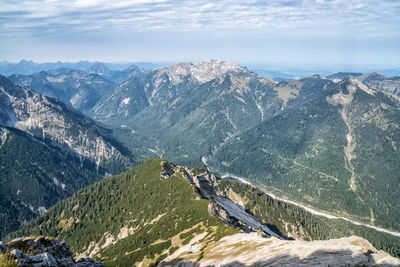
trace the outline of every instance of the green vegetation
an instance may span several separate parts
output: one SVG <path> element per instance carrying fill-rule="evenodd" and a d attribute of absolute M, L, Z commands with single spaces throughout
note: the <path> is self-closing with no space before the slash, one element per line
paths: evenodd
<path fill-rule="evenodd" d="M 67 106 L 56 99 L 37 94 L 28 88 L 17 86 L 0 74 L 0 185 L 0 240 L 6 234 L 17 229 L 23 224 L 52 206 L 57 202 L 69 196 L 78 190 L 102 178 L 108 173 L 119 173 L 137 163 L 131 152 L 110 136 L 110 131 L 100 126 L 91 119 Z M 20 120 L 22 126 L 14 126 L 15 119 Z"/>
<path fill-rule="evenodd" d="M 362 226 L 355 225 L 341 219 L 334 220 L 312 214 L 299 207 L 272 198 L 258 189 L 245 184 L 240 183 L 223 179 L 218 186 L 219 190 L 227 195 L 230 189 L 240 195 L 242 199 L 246 200 L 245 208 L 258 218 L 264 223 L 268 225 L 274 230 L 284 236 L 289 237 L 301 238 L 307 240 L 324 240 L 355 235 L 362 237 L 370 241 L 375 248 L 385 251 L 396 257 L 400 257 L 400 238 Z"/>
<path fill-rule="evenodd" d="M 293 83 L 283 82 L 275 86 L 249 73 L 225 76 L 202 85 L 194 84 L 187 77 L 182 86 L 171 85 L 169 78 L 159 89 L 149 105 L 147 93 L 156 87 L 149 77 L 139 77 L 116 88 L 117 97 L 102 100 L 97 117 L 118 128 L 110 131 L 98 126 L 95 122 L 52 99 L 48 102 L 58 107 L 66 123 L 74 126 L 66 130 L 67 135 L 79 137 L 84 133 L 92 140 L 100 135 L 122 153 L 108 161 L 101 161 L 99 171 L 104 174 L 106 170 L 116 173 L 161 151 L 166 158 L 185 165 L 201 164 L 201 157 L 206 155 L 208 164 L 219 173 L 231 173 L 248 178 L 254 183 L 282 197 L 288 196 L 293 200 L 346 217 L 400 232 L 400 145 L 400 105 L 398 100 L 381 92 L 372 95 L 358 88 L 350 94 L 350 81 L 336 85 L 329 81 L 317 77 L 302 79 L 298 89 Z M 50 235 L 67 240 L 75 253 L 91 254 L 111 266 L 130 266 L 136 262 L 157 263 L 202 233 L 206 233 L 201 251 L 211 242 L 237 232 L 207 213 L 208 200 L 201 199 L 174 165 L 159 159 L 149 161 L 122 174 L 104 180 L 80 191 L 70 198 L 54 206 L 49 212 L 27 224 L 23 229 L 11 236 L 38 234 Z M 0 222 L 0 238 L 35 216 L 39 207 L 48 207 L 100 178 L 92 161 L 84 161 L 82 166 L 77 157 L 60 155 L 60 149 L 35 142 L 22 132 L 2 126 L 0 132 L 9 131 L 6 139 L 1 138 L 0 153 Z M 222 191 L 233 190 L 245 200 L 245 208 L 278 232 L 288 237 L 298 237 L 311 240 L 357 235 L 368 239 L 376 248 L 385 250 L 395 256 L 400 256 L 399 238 L 342 220 L 333 220 L 313 215 L 298 207 L 272 199 L 259 190 L 244 185 L 223 180 L 219 186 Z M 39 138 L 43 133 L 40 128 L 32 130 L 33 135 L 50 146 L 52 140 Z M 175 170 L 171 177 L 161 180 L 160 174 L 164 169 Z M 120 105 L 127 93 L 135 105 Z M 290 85 L 291 94 L 276 91 Z M 191 168 L 194 174 L 203 173 L 205 168 Z M 123 146 L 110 137 L 111 134 L 124 142 Z M 282 96 L 296 98 L 283 101 Z M 343 95 L 348 95 L 349 101 L 343 101 Z M 249 83 L 238 86 L 238 81 Z"/>
<path fill-rule="evenodd" d="M 24 221 L 28 221 L 37 215 L 39 206 L 47 209 L 59 201 L 69 196 L 74 192 L 83 187 L 88 185 L 101 178 L 92 168 L 91 163 L 81 165 L 78 160 L 71 159 L 67 160 L 46 146 L 38 142 L 34 142 L 23 132 L 10 128 L 0 127 L 0 131 L 7 131 L 7 137 L 0 147 L 0 160 L 1 164 L 0 173 L 0 239 L 9 232 L 17 230 Z M 35 210 L 31 211 L 30 206 Z"/>
<path fill-rule="evenodd" d="M 53 236 L 69 241 L 72 252 L 90 254 L 110 266 L 130 266 L 134 263 L 149 259 L 149 264 L 165 253 L 171 253 L 184 243 L 188 243 L 192 237 L 201 232 L 209 232 L 214 239 L 238 232 L 225 225 L 218 219 L 208 214 L 208 200 L 198 198 L 192 187 L 177 168 L 169 178 L 162 180 L 159 175 L 164 171 L 164 164 L 174 171 L 175 166 L 160 159 L 155 159 L 146 162 L 122 174 L 107 178 L 76 193 L 71 197 L 55 205 L 50 211 L 25 225 L 22 230 L 13 233 L 12 237 L 36 234 Z M 212 236 L 215 231 L 216 235 Z"/>
<path fill-rule="evenodd" d="M 158 72 L 154 71 L 147 76 L 128 81 L 114 89 L 111 97 L 107 96 L 100 102 L 95 110 L 94 118 L 99 120 L 114 128 L 121 128 L 121 123 L 126 127 L 126 131 L 115 130 L 116 136 L 124 132 L 127 146 L 136 140 L 143 140 L 150 147 L 158 151 L 165 150 L 164 157 L 169 160 L 184 165 L 192 166 L 201 164 L 200 156 L 209 154 L 230 135 L 254 126 L 261 121 L 261 109 L 265 117 L 270 117 L 282 108 L 282 101 L 277 98 L 277 94 L 272 88 L 274 83 L 250 72 L 246 72 L 234 75 L 230 74 L 200 85 L 188 76 L 183 78 L 183 84 L 172 84 L 169 79 L 159 79 Z M 132 102 L 127 105 L 121 105 L 121 101 L 129 96 Z M 239 80 L 242 84 L 237 88 L 233 87 Z M 154 96 L 149 95 L 150 90 L 156 92 Z M 151 97 L 151 106 L 148 102 Z"/>
<path fill-rule="evenodd" d="M 349 94 L 348 88 L 357 85 L 344 83 L 320 92 L 304 103 L 285 110 L 280 114 L 239 135 L 234 137 L 218 150 L 214 156 L 207 159 L 208 164 L 220 173 L 230 173 L 247 178 L 254 183 L 281 197 L 288 197 L 292 200 L 343 216 L 396 231 L 400 231 L 400 173 L 400 150 L 398 144 L 400 144 L 400 102 L 383 93 L 370 94 L 360 89 L 356 89 L 351 96 L 352 101 L 345 106 L 327 101 L 337 94 Z"/>

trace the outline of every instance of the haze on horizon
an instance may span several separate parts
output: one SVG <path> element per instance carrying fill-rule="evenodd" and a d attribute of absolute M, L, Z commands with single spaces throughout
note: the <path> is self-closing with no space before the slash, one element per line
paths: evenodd
<path fill-rule="evenodd" d="M 123 0 L 108 1 L 104 0 L 26 0 L 22 1 L 0 0 L 0 60 L 17 61 L 24 59 L 40 62 L 53 61 L 77 61 L 81 60 L 115 62 L 167 62 L 196 61 L 213 58 L 238 62 L 255 63 L 319 65 L 365 65 L 400 66 L 400 1 L 394 0 L 371 1 L 321 0 L 271 0 L 267 1 L 251 0 L 246 1 L 224 0 L 219 1 L 140 0 L 131 1 Z"/>

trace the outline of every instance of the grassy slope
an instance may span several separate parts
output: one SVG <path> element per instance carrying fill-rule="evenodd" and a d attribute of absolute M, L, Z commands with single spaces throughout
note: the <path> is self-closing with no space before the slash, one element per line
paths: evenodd
<path fill-rule="evenodd" d="M 146 162 L 122 174 L 107 178 L 76 193 L 70 198 L 54 206 L 49 212 L 26 225 L 23 229 L 12 236 L 18 236 L 34 234 L 41 234 L 53 236 L 67 240 L 76 254 L 84 251 L 88 253 L 97 247 L 103 246 L 111 235 L 115 238 L 122 232 L 121 228 L 130 229 L 132 234 L 120 240 L 113 245 L 108 246 L 93 255 L 110 266 L 131 266 L 134 262 L 166 256 L 169 250 L 173 250 L 177 244 L 186 243 L 198 232 L 209 231 L 208 238 L 212 239 L 236 232 L 236 229 L 225 226 L 219 219 L 212 217 L 208 214 L 208 200 L 200 199 L 188 182 L 183 178 L 181 173 L 175 172 L 170 178 L 163 180 L 159 176 L 163 169 L 163 160 L 155 159 Z"/>

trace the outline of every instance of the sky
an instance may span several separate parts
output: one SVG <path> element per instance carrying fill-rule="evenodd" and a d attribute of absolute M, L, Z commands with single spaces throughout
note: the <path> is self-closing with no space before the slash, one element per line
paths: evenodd
<path fill-rule="evenodd" d="M 239 63 L 297 65 L 375 65 L 391 67 L 400 65 L 400 0 L 269 0 L 179 0 L 23 0 L 0 0 L 0 60 L 17 61 L 24 59 L 40 62 L 55 61 L 77 61 L 82 60 L 112 62 L 195 62 L 206 59 L 217 59 L 233 61 Z"/>

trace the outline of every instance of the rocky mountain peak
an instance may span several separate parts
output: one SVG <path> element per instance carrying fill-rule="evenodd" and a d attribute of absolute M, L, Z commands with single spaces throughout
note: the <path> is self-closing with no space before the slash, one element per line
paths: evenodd
<path fill-rule="evenodd" d="M 353 93 L 358 89 L 362 90 L 371 95 L 373 95 L 374 94 L 372 90 L 363 84 L 359 79 L 352 76 L 350 76 L 347 78 L 339 83 L 339 88 L 345 88 L 351 93 Z"/>
<path fill-rule="evenodd" d="M 124 70 L 127 71 L 140 71 L 140 68 L 136 65 L 134 64 L 130 66 L 126 69 Z"/>
<path fill-rule="evenodd" d="M 99 136 L 93 137 L 91 134 L 97 135 L 100 130 L 89 118 L 77 113 L 72 109 L 53 98 L 39 94 L 28 88 L 19 86 L 14 84 L 8 79 L 0 75 L 0 111 L 7 116 L 1 119 L 0 123 L 23 131 L 42 140 L 51 139 L 51 144 L 60 148 L 65 155 L 70 153 L 80 155 L 80 157 L 96 159 L 97 166 L 102 159 L 108 159 L 117 152 L 115 148 L 106 139 Z"/>
<path fill-rule="evenodd" d="M 104 63 L 100 62 L 97 62 L 93 64 L 88 70 L 89 73 L 99 74 L 100 75 L 105 76 L 109 75 L 111 71 L 110 71 Z"/>
<path fill-rule="evenodd" d="M 386 78 L 382 73 L 378 72 L 373 72 L 371 73 L 362 75 L 356 78 L 363 82 L 378 81 L 382 81 L 386 79 Z"/>
<path fill-rule="evenodd" d="M 20 97 L 24 97 L 25 95 L 25 91 L 22 87 L 14 85 L 9 79 L 2 75 L 0 75 L 0 99 L 2 98 L 2 94 L 4 94 L 7 96 Z M 1 100 L 0 102 L 1 104 Z"/>
<path fill-rule="evenodd" d="M 322 77 L 318 74 L 314 74 L 310 76 L 307 78 L 315 79 L 319 79 Z"/>
<path fill-rule="evenodd" d="M 181 63 L 165 67 L 162 67 L 157 70 L 160 75 L 167 74 L 174 85 L 178 84 L 182 82 L 184 77 L 190 75 L 194 81 L 200 83 L 204 83 L 212 80 L 222 76 L 227 73 L 234 73 L 249 72 L 248 69 L 237 64 L 236 63 L 211 59 L 213 60 L 205 60 L 194 64 L 192 63 Z"/>
<path fill-rule="evenodd" d="M 353 100 L 353 95 L 357 90 L 361 90 L 371 95 L 373 95 L 374 94 L 372 90 L 365 86 L 365 85 L 355 78 L 351 76 L 350 76 L 345 79 L 337 84 L 337 86 L 335 90 L 336 91 L 333 95 L 326 98 L 329 104 L 336 105 L 340 104 L 343 105 L 347 105 L 351 103 Z"/>
<path fill-rule="evenodd" d="M 191 71 L 191 69 L 193 65 L 192 63 L 180 63 L 178 64 L 172 65 L 170 66 L 162 67 L 156 70 L 156 77 L 155 75 L 156 80 L 158 80 L 165 75 L 167 76 L 173 85 L 176 85 L 182 83 L 184 79 L 184 77 L 189 75 Z"/>
<path fill-rule="evenodd" d="M 249 72 L 246 68 L 239 65 L 235 63 L 231 62 L 216 60 L 205 60 L 194 64 L 191 73 L 200 83 L 204 83 L 221 76 L 226 73 L 232 73 Z"/>

